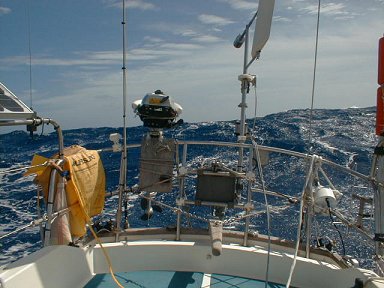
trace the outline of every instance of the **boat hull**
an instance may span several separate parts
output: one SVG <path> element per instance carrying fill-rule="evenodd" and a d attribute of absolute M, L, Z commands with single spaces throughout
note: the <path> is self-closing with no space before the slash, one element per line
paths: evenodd
<path fill-rule="evenodd" d="M 241 234 L 231 233 L 225 234 L 221 256 L 213 256 L 211 242 L 208 234 L 203 231 L 200 233 L 182 234 L 182 241 L 175 241 L 173 233 L 168 233 L 164 230 L 148 229 L 135 229 L 137 230 L 119 234 L 119 241 L 115 242 L 113 235 L 106 235 L 100 239 L 111 260 L 112 268 L 115 273 L 137 271 L 172 271 L 201 272 L 207 274 L 220 274 L 261 280 L 265 280 L 267 265 L 268 267 L 268 281 L 281 284 L 285 284 L 288 278 L 293 259 L 293 249 L 286 241 L 272 240 L 268 266 L 268 250 L 264 237 L 259 236 L 249 237 L 249 242 L 247 247 L 240 244 Z M 43 249 L 9 265 L 0 272 L 0 276 L 3 287 L 24 287 L 27 283 L 31 287 L 82 287 L 91 280 L 94 275 L 109 273 L 109 267 L 100 245 L 92 241 L 82 247 L 60 246 L 50 246 Z M 337 258 L 322 252 L 314 252 L 310 254 L 313 259 L 298 256 L 296 265 L 291 284 L 295 287 L 353 287 L 356 278 L 360 278 L 363 282 L 369 282 L 370 287 L 384 287 L 382 283 L 369 280 L 378 277 L 372 271 L 355 268 L 342 268 L 337 262 Z"/>

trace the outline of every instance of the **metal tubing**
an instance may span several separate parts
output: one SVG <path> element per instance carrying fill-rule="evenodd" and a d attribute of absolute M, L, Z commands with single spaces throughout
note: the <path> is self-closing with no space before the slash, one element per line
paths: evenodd
<path fill-rule="evenodd" d="M 64 162 L 64 143 L 62 130 L 60 126 L 57 122 L 52 119 L 46 118 L 33 118 L 35 119 L 19 120 L 0 121 L 0 126 L 8 126 L 29 125 L 38 126 L 44 124 L 52 124 L 57 134 L 58 138 L 58 152 L 59 158 L 58 165 L 62 165 Z M 44 246 L 48 246 L 50 244 L 51 232 L 51 224 L 53 213 L 53 204 L 55 197 L 55 191 L 57 171 L 58 170 L 54 169 L 51 174 L 50 179 L 47 210 L 47 214 L 48 220 L 45 227 L 44 232 Z"/>
<path fill-rule="evenodd" d="M 59 156 L 60 159 L 63 159 L 63 149 L 64 151 L 63 136 L 62 131 L 60 126 L 57 122 L 52 119 L 48 118 L 33 118 L 35 119 L 19 120 L 12 120 L 0 121 L 0 126 L 14 126 L 29 125 L 38 126 L 44 124 L 52 124 L 58 136 Z"/>
<path fill-rule="evenodd" d="M 204 145 L 221 146 L 238 148 L 239 147 L 248 148 L 253 146 L 250 144 L 240 143 L 236 142 L 232 142 L 214 141 L 178 141 L 177 145 L 182 145 L 186 144 L 191 145 Z"/>
<path fill-rule="evenodd" d="M 246 141 L 244 141 L 245 131 L 245 111 L 247 107 L 246 101 L 246 97 L 249 83 L 247 79 L 242 79 L 241 86 L 241 90 L 242 98 L 241 102 L 239 106 L 241 110 L 240 121 L 240 128 L 239 143 L 242 143 Z M 248 48 L 248 42 L 249 34 L 248 32 L 249 28 L 248 26 L 246 27 L 245 40 L 244 57 L 243 74 L 247 74 L 247 68 Z M 244 152 L 242 147 L 240 147 L 239 150 L 238 169 L 237 169 L 240 173 L 243 169 L 243 154 Z"/>
<path fill-rule="evenodd" d="M 185 141 L 181 140 L 175 145 L 200 145 L 229 147 L 240 148 L 238 147 L 249 148 L 253 146 L 250 144 L 234 142 L 226 142 L 204 141 Z M 344 172 L 349 173 L 354 176 L 362 179 L 368 182 L 377 181 L 370 175 L 365 175 L 350 169 L 350 168 L 343 166 L 322 158 L 321 160 L 322 164 L 326 164 L 332 167 L 340 170 Z M 274 147 L 258 145 L 259 151 L 279 153 L 304 159 L 311 159 L 312 155 L 288 150 Z M 131 144 L 127 145 L 127 149 L 133 148 L 137 148 L 141 146 L 140 144 Z M 384 187 L 384 185 L 377 183 L 379 185 Z"/>
<path fill-rule="evenodd" d="M 126 159 L 124 153 L 122 153 L 121 158 L 120 168 L 119 187 L 118 192 L 119 190 L 118 197 L 118 206 L 116 214 L 116 222 L 115 226 L 116 230 L 116 242 L 118 238 L 118 234 L 121 230 L 122 209 L 122 205 L 123 193 L 125 191 L 126 185 L 125 179 L 126 173 L 126 168 L 125 163 L 126 165 Z"/>
<path fill-rule="evenodd" d="M 181 228 L 181 215 L 180 211 L 182 207 L 182 205 L 178 205 L 179 211 L 178 209 L 177 216 L 176 235 L 176 240 L 178 241 L 180 240 Z M 185 188 L 185 184 L 184 177 L 182 177 L 180 178 L 179 187 L 179 199 L 184 201 Z M 182 167 L 184 168 L 186 167 L 187 155 L 188 144 L 184 142 L 183 146 L 182 163 Z M 177 150 L 179 149 L 177 146 Z"/>
<path fill-rule="evenodd" d="M 239 106 L 241 108 L 240 123 L 240 129 L 239 142 L 241 143 L 245 142 L 244 135 L 245 137 L 245 111 L 247 107 L 246 101 L 246 97 L 248 93 L 249 84 L 248 79 L 242 79 L 241 84 L 241 88 L 242 100 Z M 252 59 L 248 65 L 248 61 L 249 31 L 250 27 L 257 16 L 257 11 L 247 25 L 243 33 L 245 40 L 244 44 L 243 67 L 243 74 L 247 74 L 247 70 L 249 66 L 253 61 Z M 242 147 L 240 147 L 239 150 L 238 170 L 240 173 L 243 169 L 243 155 L 244 151 Z"/>
<path fill-rule="evenodd" d="M 246 216 L 251 213 L 250 212 L 252 203 L 252 195 L 251 182 L 249 178 L 247 181 L 247 200 L 245 212 Z M 248 241 L 248 237 L 250 222 L 250 217 L 246 217 L 245 221 L 244 238 L 243 245 L 246 246 L 247 246 Z M 252 171 L 252 160 L 250 159 L 253 159 L 253 147 L 249 149 L 249 166 L 248 171 Z"/>
<path fill-rule="evenodd" d="M 375 232 L 375 236 L 380 239 L 384 238 L 384 187 L 375 187 L 374 192 L 374 212 Z M 384 156 L 378 154 L 377 159 L 377 170 L 376 177 L 377 181 L 384 183 Z M 381 244 L 382 242 L 377 239 L 376 246 L 376 254 L 380 256 L 384 256 L 384 250 Z"/>
<path fill-rule="evenodd" d="M 243 143 L 225 142 L 203 141 L 179 141 L 179 144 L 200 145 L 224 146 L 229 147 L 240 147 L 247 148 L 252 147 L 252 145 Z M 259 150 L 261 151 L 279 153 L 304 159 L 311 159 L 313 155 L 306 154 L 302 153 L 274 147 L 258 145 Z M 322 164 L 326 164 L 332 167 L 362 179 L 370 183 L 373 179 L 370 176 L 362 174 L 342 165 L 340 165 L 326 159 L 321 158 Z"/>
<path fill-rule="evenodd" d="M 257 188 L 253 188 L 251 189 L 253 193 L 264 193 L 268 195 L 282 198 L 286 199 L 290 201 L 294 201 L 292 202 L 295 203 L 298 201 L 296 197 L 291 196 L 278 192 L 267 190 L 263 191 L 262 189 Z"/>
<path fill-rule="evenodd" d="M 53 209 L 55 197 L 56 187 L 56 178 L 58 171 L 55 169 L 53 169 L 51 174 L 50 177 L 49 189 L 48 193 L 47 210 L 47 215 L 48 219 L 44 230 L 44 246 L 49 246 L 50 242 L 51 234 L 51 222 L 53 218 Z M 61 165 L 63 162 L 63 160 L 59 160 L 57 164 L 57 165 Z"/>
<path fill-rule="evenodd" d="M 312 228 L 313 219 L 314 211 L 313 207 L 314 203 L 313 187 L 314 177 L 318 174 L 317 170 L 321 170 L 322 174 L 333 188 L 334 190 L 335 188 L 330 181 L 321 168 L 321 162 L 318 162 L 322 160 L 318 157 L 314 156 L 314 160 L 315 162 L 311 171 L 309 171 L 310 175 L 309 174 L 310 179 L 307 186 L 307 191 L 308 195 L 311 199 L 311 205 L 308 205 L 308 210 L 306 214 L 306 258 L 310 259 L 310 251 Z"/>
<path fill-rule="evenodd" d="M 338 219 L 348 227 L 350 227 L 354 229 L 361 234 L 366 237 L 367 240 L 374 241 L 373 237 L 368 232 L 363 229 L 358 227 L 353 223 L 345 218 L 341 213 L 336 210 L 331 210 L 331 213 Z M 367 242 L 368 244 L 372 242 Z"/>
<path fill-rule="evenodd" d="M 121 229 L 122 209 L 123 193 L 126 193 L 127 183 L 127 133 L 126 116 L 127 110 L 126 112 L 127 92 L 126 57 L 126 21 L 125 4 L 125 0 L 123 2 L 123 11 L 122 18 L 123 18 L 121 23 L 123 28 L 122 34 L 123 38 L 123 55 L 122 60 L 123 64 L 122 68 L 123 74 L 122 78 L 123 84 L 122 94 L 123 98 L 123 145 L 120 170 L 119 188 L 118 207 L 116 215 L 116 224 L 115 224 L 117 232 L 116 237 L 116 242 L 118 239 L 118 234 Z"/>
<path fill-rule="evenodd" d="M 311 205 L 309 205 L 307 214 L 306 215 L 307 220 L 306 227 L 306 258 L 310 259 L 310 249 L 311 241 L 310 243 L 311 238 L 313 217 L 313 206 Z M 310 190 L 311 195 L 313 195 L 312 191 L 312 187 L 311 187 L 307 190 Z M 312 186 L 311 184 L 310 186 Z M 313 199 L 313 196 L 312 197 Z"/>
<path fill-rule="evenodd" d="M 301 197 L 299 213 L 299 221 L 297 231 L 294 257 L 293 260 L 290 271 L 286 286 L 286 287 L 290 287 L 290 285 L 292 277 L 296 264 L 297 256 L 299 251 L 302 221 L 302 215 L 304 208 L 305 196 L 305 192 L 312 177 L 313 168 L 315 163 L 315 158 L 318 156 L 312 156 L 311 159 L 306 179 L 303 189 Z"/>

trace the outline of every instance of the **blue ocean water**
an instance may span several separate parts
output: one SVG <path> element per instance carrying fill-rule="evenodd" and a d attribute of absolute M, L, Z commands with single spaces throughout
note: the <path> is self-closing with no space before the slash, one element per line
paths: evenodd
<path fill-rule="evenodd" d="M 309 151 L 344 166 L 349 166 L 364 174 L 369 173 L 373 149 L 377 140 L 374 133 L 375 108 L 365 108 L 322 110 L 315 110 L 313 115 L 312 134 L 312 143 L 309 145 L 309 110 L 293 110 L 257 118 L 256 127 L 252 132 L 260 145 L 267 145 L 305 153 Z M 32 176 L 23 177 L 23 170 L 10 173 L 0 174 L 0 236 L 29 223 L 37 217 L 36 203 L 37 195 Z M 49 157 L 57 152 L 57 138 L 55 133 L 44 135 L 37 134 L 32 138 L 25 131 L 17 131 L 0 135 L 0 172 L 29 165 L 34 153 Z M 265 181 L 268 190 L 279 191 L 292 196 L 298 196 L 302 189 L 304 179 L 302 173 L 305 169 L 305 164 L 290 157 L 271 157 L 269 163 L 265 168 Z M 237 141 L 234 133 L 235 121 L 221 121 L 219 122 L 186 123 L 165 132 L 165 136 L 186 140 L 217 141 Z M 41 247 L 39 229 L 35 227 L 1 240 L 0 245 L 0 265 L 12 261 Z M 271 197 L 268 203 L 276 208 L 271 210 L 271 230 L 273 235 L 294 240 L 297 228 L 298 205 L 289 205 L 285 199 Z M 112 133 L 122 133 L 122 129 L 102 127 L 70 130 L 64 130 L 64 146 L 78 144 L 90 149 L 100 149 L 112 147 L 108 136 Z M 335 183 L 341 183 L 340 187 L 336 187 L 344 194 L 340 202 L 340 210 L 353 219 L 352 212 L 358 205 L 349 199 L 352 193 L 367 195 L 368 191 L 366 183 L 361 183 L 350 177 L 334 172 L 330 178 Z M 140 207 L 140 200 L 137 195 L 131 194 L 128 203 L 128 220 L 132 227 L 161 226 L 166 222 L 173 224 L 176 218 L 172 211 L 164 209 L 161 214 L 156 212 L 149 221 L 143 221 L 139 218 L 143 213 Z M 358 258 L 363 267 L 370 267 L 371 261 L 372 246 L 352 230 L 342 225 L 338 225 L 344 239 L 346 253 Z M 204 157 L 218 158 L 227 157 L 229 165 L 236 164 L 236 151 L 227 151 L 220 148 L 211 147 L 197 148 L 188 149 L 191 165 L 199 165 Z M 104 151 L 101 155 L 107 178 L 107 191 L 112 192 L 117 189 L 119 177 L 120 154 Z M 328 217 L 317 217 L 316 222 L 319 227 L 317 233 L 336 242 L 334 249 L 341 253 L 342 248 L 338 234 Z M 137 184 L 139 149 L 128 151 L 128 169 L 129 185 Z M 107 198 L 104 216 L 100 220 L 106 222 L 114 218 L 117 205 L 117 197 Z M 265 212 L 252 218 L 251 230 L 266 234 L 267 230 Z M 128 143 L 139 143 L 147 130 L 142 127 L 128 128 Z M 242 228 L 244 224 L 235 218 L 241 211 L 232 210 L 226 215 L 233 219 L 227 229 Z M 254 195 L 255 206 L 260 212 L 265 210 L 263 195 Z M 172 194 L 159 194 L 155 199 L 170 204 L 174 204 L 174 198 Z M 184 218 L 184 224 L 204 227 L 205 223 L 193 219 L 189 222 Z M 198 207 L 191 209 L 190 213 L 211 213 L 210 209 Z M 194 179 L 190 179 L 188 185 L 192 187 Z M 249 120 L 249 127 L 253 127 L 253 120 Z M 372 223 L 367 223 L 368 227 L 372 227 Z"/>

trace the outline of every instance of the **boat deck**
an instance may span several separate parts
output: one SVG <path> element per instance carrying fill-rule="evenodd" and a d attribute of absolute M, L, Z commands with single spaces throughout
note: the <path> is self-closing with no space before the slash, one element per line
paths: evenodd
<path fill-rule="evenodd" d="M 215 274 L 207 274 L 196 272 L 160 271 L 140 271 L 136 272 L 115 273 L 116 277 L 121 284 L 125 287 L 157 287 L 180 288 L 198 288 L 202 287 L 227 288 L 229 287 L 234 288 L 251 288 L 265 287 L 265 282 L 246 278 Z M 93 288 L 104 287 L 102 288 L 117 287 L 110 274 L 97 274 L 83 287 L 88 288 Z M 275 288 L 284 287 L 284 285 L 269 283 L 268 287 Z"/>

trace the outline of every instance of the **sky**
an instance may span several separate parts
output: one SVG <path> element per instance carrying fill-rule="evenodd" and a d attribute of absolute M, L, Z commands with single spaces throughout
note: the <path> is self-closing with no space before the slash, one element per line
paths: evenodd
<path fill-rule="evenodd" d="M 108 0 L 0 0 L 0 81 L 42 117 L 53 118 L 65 129 L 92 127 L 121 127 L 123 123 L 122 36 L 122 1 Z M 130 103 L 141 98 L 147 93 L 160 89 L 170 96 L 184 108 L 182 118 L 186 122 L 201 122 L 239 119 L 241 96 L 238 75 L 242 74 L 244 49 L 235 49 L 232 44 L 236 36 L 241 33 L 257 9 L 259 0 L 126 0 L 127 85 L 127 126 L 141 125 L 140 119 L 133 114 Z M 376 102 L 378 39 L 384 35 L 384 0 L 350 0 L 330 1 L 322 0 L 320 18 L 314 108 L 341 108 L 374 106 Z M 311 105 L 318 0 L 276 0 L 272 23 L 270 38 L 261 53 L 260 59 L 254 62 L 248 72 L 257 76 L 257 88 L 251 90 L 247 97 L 247 118 L 269 114 L 299 108 L 308 109 Z M 257 107 L 255 111 L 255 99 L 257 95 Z"/>

